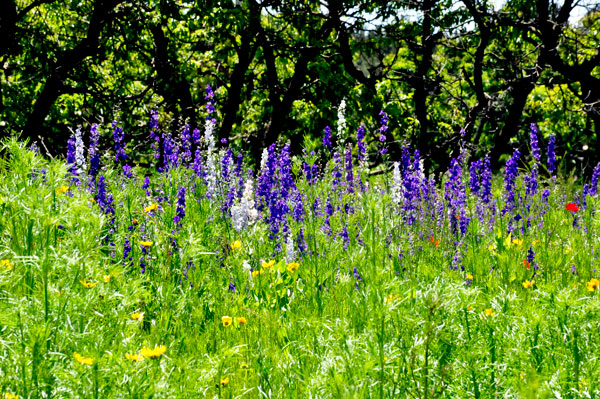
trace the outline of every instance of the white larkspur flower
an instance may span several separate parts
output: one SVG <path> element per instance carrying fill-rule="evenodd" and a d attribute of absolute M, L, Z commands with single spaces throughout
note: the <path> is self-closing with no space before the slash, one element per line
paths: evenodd
<path fill-rule="evenodd" d="M 400 162 L 395 162 L 394 165 L 392 181 L 391 194 L 393 203 L 398 204 L 402 201 L 402 176 L 400 170 Z"/>
<path fill-rule="evenodd" d="M 289 232 L 286 241 L 286 263 L 290 263 L 294 261 L 296 257 L 296 255 L 294 247 L 294 242 L 293 237 L 291 232 Z"/>
<path fill-rule="evenodd" d="M 240 232 L 253 223 L 258 217 L 258 212 L 255 207 L 253 188 L 253 182 L 250 176 L 248 177 L 245 183 L 244 190 L 242 196 L 242 198 L 231 207 L 232 225 L 237 232 Z"/>
<path fill-rule="evenodd" d="M 250 272 L 251 268 L 250 264 L 248 260 L 244 260 L 242 264 L 242 268 L 245 273 L 246 273 Z"/>
<path fill-rule="evenodd" d="M 268 159 L 268 152 L 267 148 L 264 148 L 262 152 L 261 159 L 260 170 L 263 171 L 265 170 Z"/>
<path fill-rule="evenodd" d="M 342 100 L 338 107 L 338 113 L 337 115 L 338 119 L 337 128 L 338 140 L 341 145 L 342 145 L 345 140 L 346 122 L 345 114 L 346 108 L 346 104 L 345 99 L 342 99 Z"/>
<path fill-rule="evenodd" d="M 75 134 L 75 156 L 78 173 L 81 173 L 86 167 L 85 162 L 85 158 L 84 154 L 85 146 L 83 142 L 82 137 L 81 129 L 77 128 Z"/>

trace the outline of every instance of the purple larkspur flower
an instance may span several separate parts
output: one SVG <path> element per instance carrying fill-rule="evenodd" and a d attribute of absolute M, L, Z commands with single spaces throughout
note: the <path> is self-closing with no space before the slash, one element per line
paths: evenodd
<path fill-rule="evenodd" d="M 323 141 L 322 141 L 324 146 L 329 149 L 332 147 L 331 138 L 331 128 L 330 126 L 326 126 L 324 129 Z"/>
<path fill-rule="evenodd" d="M 357 157 L 358 161 L 360 161 L 364 159 L 366 154 L 365 131 L 364 125 L 361 125 L 357 130 Z"/>
<path fill-rule="evenodd" d="M 95 179 L 100 169 L 100 156 L 98 147 L 99 143 L 98 124 L 92 124 L 90 131 L 90 143 L 88 152 L 89 158 L 90 167 L 89 171 L 90 181 L 90 188 L 92 187 L 92 183 L 95 182 Z"/>
<path fill-rule="evenodd" d="M 130 265 L 133 258 L 131 253 L 132 251 L 131 243 L 129 239 L 127 237 L 124 242 L 123 260 L 122 261 L 123 265 Z"/>
<path fill-rule="evenodd" d="M 541 157 L 540 153 L 540 149 L 538 141 L 538 130 L 535 124 L 536 123 L 531 123 L 530 126 L 530 143 L 533 159 L 534 157 L 535 161 L 539 163 Z"/>
<path fill-rule="evenodd" d="M 481 171 L 483 167 L 483 160 L 479 159 L 479 160 L 471 162 L 469 169 L 470 184 L 469 184 L 471 192 L 478 195 L 480 189 L 481 183 Z"/>
<path fill-rule="evenodd" d="M 491 194 L 492 186 L 492 175 L 490 161 L 490 157 L 486 156 L 484 159 L 483 170 L 481 176 L 481 189 L 480 193 L 482 202 L 485 204 L 489 204 L 492 198 L 492 192 Z"/>
<path fill-rule="evenodd" d="M 342 162 L 340 154 L 336 151 L 333 155 L 333 160 L 334 166 L 332 172 L 332 189 L 335 191 L 340 185 L 342 181 L 341 179 L 342 177 L 342 171 L 343 169 Z"/>
<path fill-rule="evenodd" d="M 351 147 L 348 147 L 346 151 L 345 161 L 346 174 L 346 178 L 347 188 L 348 192 L 352 193 L 354 191 L 354 187 L 353 180 L 354 182 L 353 168 L 352 151 Z"/>
<path fill-rule="evenodd" d="M 182 225 L 181 221 L 185 216 L 186 196 L 185 198 L 186 192 L 186 187 L 182 186 L 179 191 L 178 194 L 176 213 L 173 220 L 177 227 L 180 228 Z"/>
<path fill-rule="evenodd" d="M 76 156 L 75 137 L 71 136 L 67 142 L 67 163 L 69 166 L 68 171 L 73 177 L 71 181 L 75 184 L 79 184 L 79 179 L 76 177 L 78 174 L 76 162 Z"/>
<path fill-rule="evenodd" d="M 124 134 L 123 129 L 117 125 L 117 121 L 115 119 L 112 123 L 113 133 L 113 137 L 115 148 L 115 162 L 125 161 L 129 158 L 125 151 Z"/>
<path fill-rule="evenodd" d="M 518 168 L 518 162 L 520 158 L 520 152 L 516 149 L 506 163 L 505 173 L 504 180 L 504 194 L 506 199 L 505 206 L 502 213 L 511 212 L 515 205 L 515 194 L 514 190 L 516 185 L 516 181 L 519 175 Z"/>
<path fill-rule="evenodd" d="M 182 151 L 182 158 L 185 162 L 189 163 L 192 159 L 192 140 L 191 135 L 190 128 L 189 124 L 186 124 L 183 130 L 181 135 Z"/>
<path fill-rule="evenodd" d="M 549 138 L 547 149 L 547 164 L 549 173 L 553 175 L 556 171 L 556 163 L 555 144 L 556 138 L 554 134 L 552 134 Z"/>
<path fill-rule="evenodd" d="M 596 195 L 598 191 L 598 186 L 600 178 L 600 161 L 593 170 L 592 177 L 589 191 L 590 195 Z"/>
<path fill-rule="evenodd" d="M 208 114 L 206 118 L 206 119 L 211 121 L 214 123 L 215 121 L 212 115 L 215 111 L 215 106 L 214 93 L 210 85 L 206 85 L 206 91 L 205 100 L 207 100 L 206 106 L 206 110 Z"/>

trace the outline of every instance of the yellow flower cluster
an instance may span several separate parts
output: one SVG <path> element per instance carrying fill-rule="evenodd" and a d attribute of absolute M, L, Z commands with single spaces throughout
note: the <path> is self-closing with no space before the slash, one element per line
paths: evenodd
<path fill-rule="evenodd" d="M 0 269 L 3 269 L 8 271 L 13 269 L 13 263 L 8 259 L 2 259 L 4 260 L 0 260 Z"/>
<path fill-rule="evenodd" d="M 115 272 L 112 273 L 107 275 L 104 275 L 104 282 L 106 283 L 110 283 L 111 280 L 119 275 L 119 273 Z"/>
<path fill-rule="evenodd" d="M 151 205 L 144 208 L 144 212 L 148 213 L 154 211 L 158 208 L 158 205 L 155 203 Z"/>
<path fill-rule="evenodd" d="M 286 268 L 288 272 L 293 273 L 298 270 L 299 266 L 300 266 L 299 263 L 295 262 L 292 262 L 288 264 L 287 268 Z"/>
<path fill-rule="evenodd" d="M 88 282 L 84 279 L 85 280 L 80 280 L 80 283 L 85 287 L 89 289 L 94 287 L 99 283 L 97 282 L 93 282 L 95 283 L 89 282 Z"/>
<path fill-rule="evenodd" d="M 221 320 L 221 322 L 224 327 L 228 327 L 232 325 L 233 323 L 233 317 L 229 316 L 223 316 Z M 239 325 L 243 325 L 246 324 L 247 321 L 245 317 L 237 317 L 236 320 Z"/>
<path fill-rule="evenodd" d="M 587 289 L 589 292 L 593 292 L 600 287 L 600 281 L 597 279 L 593 278 L 588 282 L 586 284 Z"/>
<path fill-rule="evenodd" d="M 534 280 L 528 281 L 530 280 L 525 280 L 522 284 L 525 289 L 532 288 L 535 283 L 535 281 Z"/>
<path fill-rule="evenodd" d="M 94 359 L 92 358 L 83 356 L 76 352 L 74 352 L 73 355 L 76 361 L 82 364 L 89 365 L 93 365 L 94 363 Z"/>
<path fill-rule="evenodd" d="M 143 313 L 139 313 L 137 312 L 130 315 L 133 320 L 142 321 L 144 317 Z"/>
<path fill-rule="evenodd" d="M 140 353 L 145 357 L 153 359 L 158 358 L 166 352 L 166 348 L 165 344 L 160 346 L 155 346 L 154 350 L 149 348 L 150 347 L 145 347 L 141 349 Z"/>

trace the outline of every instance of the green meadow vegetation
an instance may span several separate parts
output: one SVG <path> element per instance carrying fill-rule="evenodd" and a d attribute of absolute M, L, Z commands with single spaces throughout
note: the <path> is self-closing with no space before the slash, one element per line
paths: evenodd
<path fill-rule="evenodd" d="M 600 2 L 591 0 L 290 0 L 0 0 L 0 399 L 111 398 L 600 398 L 600 216 Z"/>
<path fill-rule="evenodd" d="M 70 142 L 68 160 L 48 157 L 14 139 L 3 141 L 0 174 L 0 378 L 3 398 L 80 397 L 84 398 L 309 397 L 454 397 L 597 397 L 600 390 L 598 268 L 599 228 L 597 188 L 599 167 L 585 187 L 573 175 L 564 177 L 541 160 L 533 126 L 531 158 L 512 154 L 503 173 L 492 178 L 488 159 L 468 163 L 469 153 L 464 149 L 438 184 L 422 174 L 418 152 L 407 147 L 390 173 L 369 173 L 359 131 L 356 145 L 335 148 L 325 140 L 299 156 L 290 156 L 288 144 L 266 148 L 260 168 L 255 173 L 224 144 L 215 148 L 208 120 L 206 135 L 198 141 L 194 160 L 185 156 L 189 129 L 175 148 L 149 169 L 121 167 L 118 126 L 113 125 L 117 152 L 97 153 L 92 139 L 85 159 L 80 135 Z M 171 135 L 164 134 L 160 145 L 169 149 Z M 551 147 L 547 164 L 552 165 Z"/>

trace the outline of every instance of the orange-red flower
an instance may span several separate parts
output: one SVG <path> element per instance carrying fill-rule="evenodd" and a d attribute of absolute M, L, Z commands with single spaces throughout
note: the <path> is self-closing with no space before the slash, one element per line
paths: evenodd
<path fill-rule="evenodd" d="M 574 203 L 568 203 L 565 208 L 568 211 L 577 212 L 579 210 L 579 206 L 578 206 Z"/>
<path fill-rule="evenodd" d="M 431 235 L 429 239 L 430 243 L 435 245 L 433 246 L 437 247 L 439 245 L 440 241 L 441 240 L 435 240 L 433 235 Z"/>
<path fill-rule="evenodd" d="M 528 269 L 529 269 L 530 265 L 529 261 L 525 259 L 523 261 L 523 265 Z"/>

